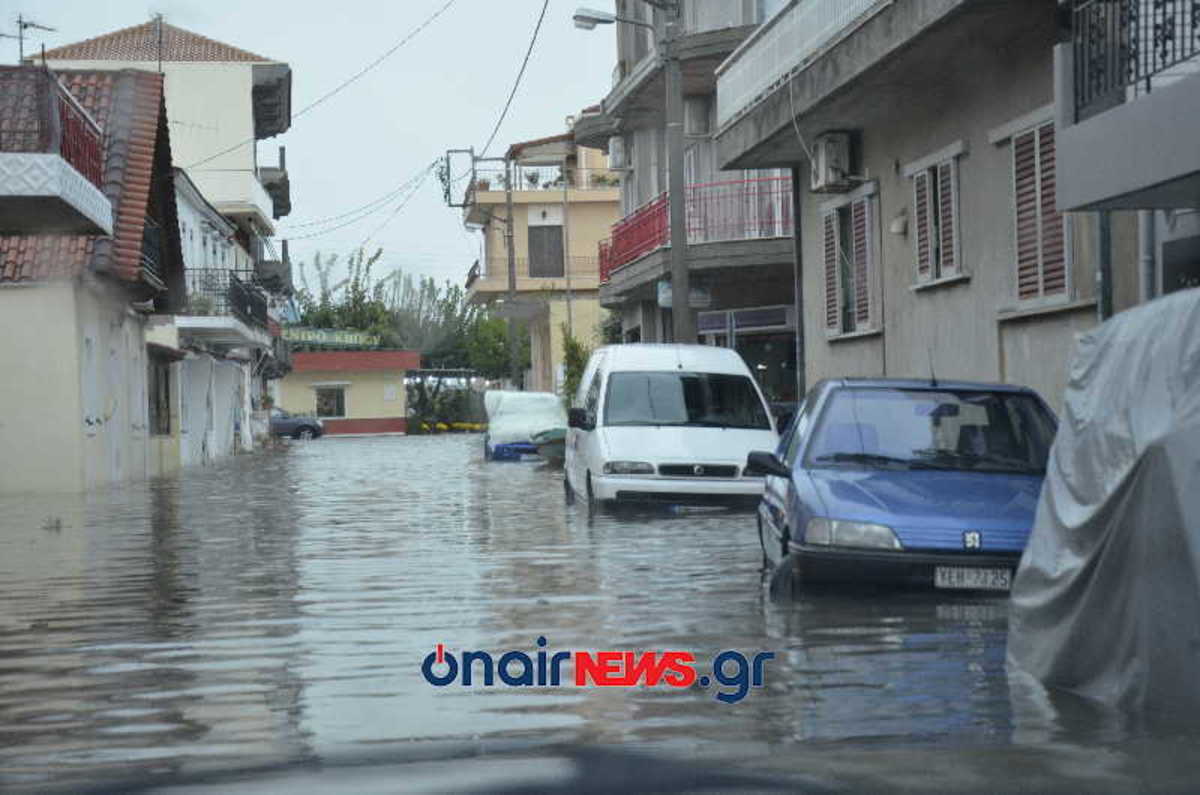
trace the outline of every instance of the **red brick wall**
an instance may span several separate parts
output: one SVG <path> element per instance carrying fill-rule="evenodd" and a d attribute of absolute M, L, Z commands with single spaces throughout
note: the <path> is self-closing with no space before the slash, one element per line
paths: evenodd
<path fill-rule="evenodd" d="M 324 432 L 329 435 L 344 434 L 354 434 L 385 433 L 407 432 L 407 418 L 376 418 L 374 419 L 323 419 Z"/>

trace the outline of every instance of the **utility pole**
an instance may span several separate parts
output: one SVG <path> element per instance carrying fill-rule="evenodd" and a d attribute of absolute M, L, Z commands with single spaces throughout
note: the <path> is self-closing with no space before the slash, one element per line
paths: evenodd
<path fill-rule="evenodd" d="M 563 189 L 563 262 L 566 287 L 567 333 L 573 337 L 572 287 L 571 282 L 571 261 L 569 243 L 569 186 L 571 178 L 568 174 L 568 156 L 564 154 L 562 167 Z M 574 175 L 578 179 L 580 170 L 577 153 L 576 167 Z M 551 336 L 555 331 L 551 329 Z"/>
<path fill-rule="evenodd" d="M 521 369 L 518 357 L 518 348 L 516 332 L 516 316 L 512 313 L 516 311 L 516 264 L 514 238 L 513 172 L 511 160 L 504 157 L 506 197 L 506 239 L 508 282 L 508 302 L 509 306 L 508 329 L 511 376 L 514 388 L 519 384 Z"/>
<path fill-rule="evenodd" d="M 696 329 L 690 305 L 690 281 L 686 216 L 686 198 L 684 136 L 684 94 L 682 68 L 675 46 L 680 34 L 682 12 L 680 3 L 676 2 L 665 11 L 668 16 L 665 37 L 662 44 L 666 87 L 666 141 L 668 152 L 668 186 L 671 241 L 670 254 L 672 289 L 673 342 L 680 344 L 693 344 L 697 342 Z"/>

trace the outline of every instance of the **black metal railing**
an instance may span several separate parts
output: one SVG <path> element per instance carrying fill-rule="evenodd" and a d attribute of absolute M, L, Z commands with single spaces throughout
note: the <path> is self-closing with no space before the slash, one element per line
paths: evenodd
<path fill-rule="evenodd" d="M 159 282 L 163 281 L 162 261 L 163 257 L 163 231 L 161 225 L 154 219 L 147 216 L 144 222 L 140 260 L 141 267 L 148 275 Z"/>
<path fill-rule="evenodd" d="M 232 315 L 247 323 L 264 328 L 268 326 L 267 300 L 260 290 L 250 284 L 251 274 L 222 269 L 202 268 L 191 268 L 186 271 L 188 299 L 186 313 L 192 315 Z"/>
<path fill-rule="evenodd" d="M 1183 72 L 1181 65 L 1200 58 L 1200 0 L 1074 0 L 1072 7 L 1072 38 L 1074 57 L 1075 116 L 1080 121 L 1123 103 L 1130 97 L 1150 92 L 1173 72 Z"/>

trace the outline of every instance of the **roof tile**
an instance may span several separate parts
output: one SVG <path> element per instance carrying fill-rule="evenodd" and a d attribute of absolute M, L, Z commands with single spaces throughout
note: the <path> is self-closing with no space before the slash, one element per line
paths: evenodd
<path fill-rule="evenodd" d="M 48 60 L 102 60 L 153 61 L 160 60 L 174 62 L 272 62 L 269 59 L 166 23 L 153 20 L 146 23 L 122 29 L 79 42 L 47 50 L 44 57 Z M 159 30 L 161 24 L 161 53 Z"/>

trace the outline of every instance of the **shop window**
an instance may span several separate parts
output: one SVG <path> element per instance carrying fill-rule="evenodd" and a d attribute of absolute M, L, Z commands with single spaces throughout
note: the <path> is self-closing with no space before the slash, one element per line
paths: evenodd
<path fill-rule="evenodd" d="M 323 387 L 316 390 L 316 396 L 317 414 L 319 418 L 345 418 L 345 389 L 341 387 Z"/>

